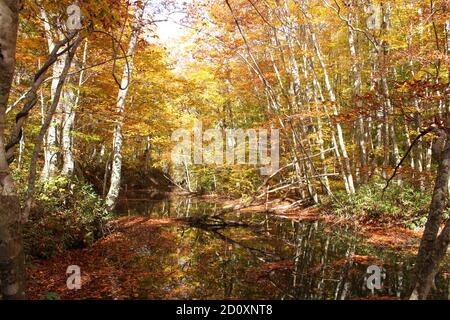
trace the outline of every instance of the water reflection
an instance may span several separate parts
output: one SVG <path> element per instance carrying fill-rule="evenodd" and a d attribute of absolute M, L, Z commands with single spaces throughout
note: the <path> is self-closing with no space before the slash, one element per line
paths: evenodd
<path fill-rule="evenodd" d="M 160 219 L 161 218 L 186 218 L 194 216 L 204 216 L 218 214 L 221 210 L 221 206 L 216 203 L 209 203 L 198 201 L 198 199 L 192 197 L 170 198 L 161 199 L 145 198 L 146 193 L 142 193 L 138 194 L 135 194 L 133 198 L 126 198 L 121 200 L 118 205 L 117 210 L 122 215 L 137 215 Z"/>
<path fill-rule="evenodd" d="M 408 294 L 413 258 L 385 248 L 367 245 L 351 230 L 344 227 L 332 226 L 319 222 L 291 222 L 264 213 L 252 214 L 222 212 L 220 204 L 205 203 L 194 198 L 182 198 L 157 201 L 139 199 L 122 201 L 119 212 L 129 215 L 144 215 L 151 218 L 201 219 L 206 222 L 195 226 L 187 225 L 168 227 L 164 230 L 175 243 L 173 248 L 149 248 L 142 243 L 142 256 L 151 255 L 158 259 L 143 259 L 143 265 L 154 275 L 142 280 L 141 298 L 164 299 L 322 299 L 333 300 L 375 297 L 392 297 L 403 298 Z M 371 265 L 383 266 L 386 276 L 381 290 L 370 291 L 367 287 L 367 268 Z M 450 285 L 448 275 L 439 274 L 433 299 L 449 299 Z M 225 224 L 231 221 L 232 228 Z M 237 226 L 237 222 L 248 227 Z"/>

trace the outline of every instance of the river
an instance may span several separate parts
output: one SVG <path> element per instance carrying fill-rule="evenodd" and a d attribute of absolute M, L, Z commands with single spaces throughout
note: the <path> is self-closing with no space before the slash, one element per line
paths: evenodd
<path fill-rule="evenodd" d="M 303 300 L 316 299 L 325 300 L 360 299 L 387 297 L 392 298 L 405 298 L 409 291 L 414 256 L 394 248 L 370 245 L 350 227 L 335 225 L 317 221 L 296 222 L 265 213 L 242 213 L 224 211 L 222 203 L 212 203 L 189 197 L 154 200 L 142 196 L 121 200 L 119 211 L 122 216 L 142 216 L 154 219 L 174 218 L 196 222 L 192 224 L 168 225 L 163 232 L 175 242 L 175 247 L 157 247 L 143 243 L 139 251 L 142 256 L 157 257 L 146 261 L 142 268 L 146 268 L 153 273 L 160 271 L 165 276 L 142 278 L 141 283 L 142 293 L 152 291 L 154 299 L 280 299 Z M 450 295 L 450 283 L 448 272 L 439 274 L 436 281 L 436 289 L 431 298 L 448 300 Z M 370 266 L 381 271 L 381 288 L 372 288 L 367 284 L 376 284 L 376 273 L 367 273 Z"/>

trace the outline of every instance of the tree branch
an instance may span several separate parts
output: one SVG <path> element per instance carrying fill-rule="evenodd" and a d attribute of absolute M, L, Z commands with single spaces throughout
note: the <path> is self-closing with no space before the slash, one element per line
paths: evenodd
<path fill-rule="evenodd" d="M 403 164 L 406 159 L 409 155 L 413 148 L 420 140 L 421 139 L 429 133 L 434 131 L 435 129 L 436 131 L 436 126 L 433 125 L 421 132 L 414 140 L 404 156 L 396 167 L 393 174 L 387 182 L 386 186 L 383 190 L 383 195 L 387 189 L 388 189 L 391 182 L 395 177 L 397 175 L 398 171 Z"/>

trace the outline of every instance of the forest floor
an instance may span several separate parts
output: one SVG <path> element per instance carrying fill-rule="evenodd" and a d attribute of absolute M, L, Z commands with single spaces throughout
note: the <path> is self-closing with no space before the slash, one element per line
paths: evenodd
<path fill-rule="evenodd" d="M 143 278 L 171 276 L 160 272 L 149 272 L 147 268 L 142 268 L 142 255 L 139 251 L 143 244 L 169 250 L 176 250 L 176 242 L 166 228 L 183 222 L 171 219 L 151 219 L 135 216 L 118 218 L 110 222 L 111 233 L 98 241 L 93 246 L 84 249 L 68 250 L 57 255 L 47 260 L 35 260 L 29 261 L 27 270 L 28 278 L 28 295 L 30 299 L 50 299 L 54 296 L 59 299 L 125 299 L 142 298 L 149 299 L 162 298 L 141 290 L 139 284 Z M 377 226 L 355 223 L 354 219 L 334 216 L 316 207 L 283 211 L 285 204 L 279 203 L 269 210 L 280 218 L 298 221 L 324 221 L 331 231 L 336 224 L 354 227 L 357 233 L 363 237 L 367 243 L 375 246 L 390 247 L 403 252 L 416 254 L 420 240 L 421 232 L 395 226 Z M 72 265 L 78 265 L 83 271 L 82 279 L 83 291 L 72 291 L 67 289 L 66 284 L 67 276 L 66 272 L 67 266 Z M 265 205 L 255 205 L 240 210 L 246 212 L 261 212 L 265 210 Z M 222 203 L 227 207 L 238 202 L 223 199 Z M 203 201 L 217 201 L 216 197 L 203 197 Z M 147 255 L 148 263 L 153 259 L 159 259 L 154 255 Z M 177 297 L 167 296 L 168 299 Z"/>
<path fill-rule="evenodd" d="M 166 275 L 157 273 L 153 274 L 140 266 L 143 262 L 139 249 L 144 242 L 147 246 L 153 246 L 170 250 L 176 245 L 170 235 L 164 232 L 164 227 L 181 223 L 177 221 L 168 219 L 150 219 L 136 216 L 119 218 L 114 220 L 110 223 L 111 233 L 98 241 L 91 247 L 73 250 L 67 250 L 47 260 L 31 260 L 27 269 L 28 279 L 28 298 L 36 300 L 52 298 L 42 293 L 57 294 L 58 299 L 68 300 L 87 299 L 111 299 L 118 300 L 122 299 L 143 298 L 139 292 L 139 283 L 142 278 L 149 277 L 161 277 Z M 69 265 L 78 265 L 82 271 L 82 291 L 68 290 L 66 285 L 67 277 L 66 270 Z M 147 259 L 158 259 L 158 256 L 148 256 Z M 145 298 L 152 299 L 151 295 Z"/>

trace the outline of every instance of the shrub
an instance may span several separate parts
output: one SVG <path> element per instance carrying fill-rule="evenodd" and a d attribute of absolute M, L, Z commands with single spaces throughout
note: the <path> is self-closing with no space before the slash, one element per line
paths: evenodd
<path fill-rule="evenodd" d="M 25 227 L 24 233 L 25 247 L 26 253 L 33 256 L 41 258 L 47 258 L 65 249 L 81 248 L 92 245 L 95 240 L 104 236 L 107 230 L 106 224 L 109 219 L 105 204 L 99 198 L 91 185 L 72 185 L 64 178 L 56 178 L 40 187 L 41 191 L 37 194 L 35 204 L 31 213 L 30 220 Z"/>
<path fill-rule="evenodd" d="M 336 193 L 336 199 L 332 200 L 330 199 L 328 203 L 334 212 L 340 215 L 350 215 L 365 223 L 370 223 L 385 224 L 392 223 L 405 226 L 413 229 L 421 227 L 425 224 L 431 199 L 431 190 L 422 191 L 412 185 L 404 184 L 400 186 L 393 183 L 383 194 L 384 182 L 373 182 L 369 184 L 361 187 L 355 194 L 350 196 L 344 192 Z"/>

